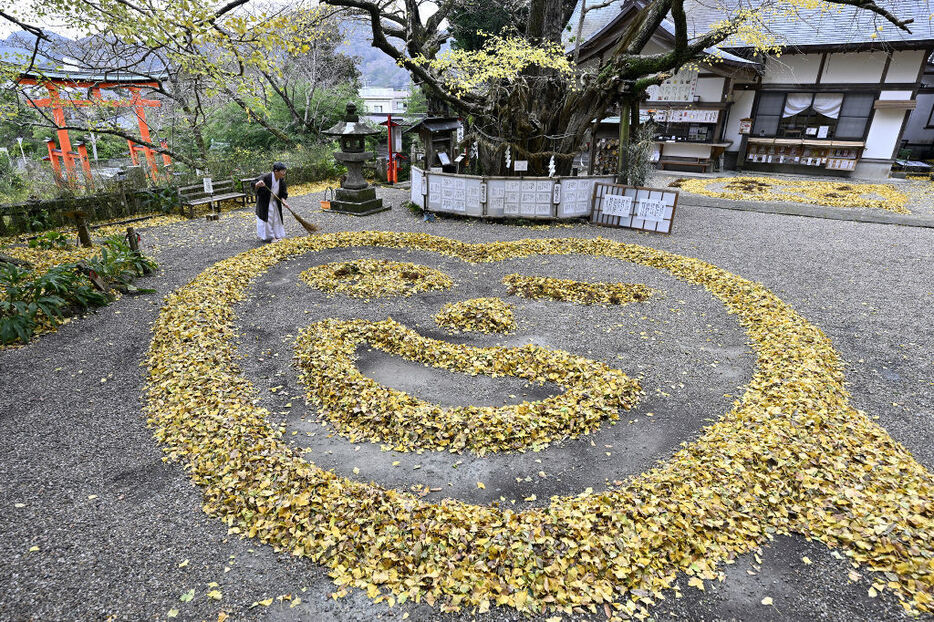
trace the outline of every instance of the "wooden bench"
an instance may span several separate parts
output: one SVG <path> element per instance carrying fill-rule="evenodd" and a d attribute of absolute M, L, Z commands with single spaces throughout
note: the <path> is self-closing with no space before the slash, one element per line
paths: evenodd
<path fill-rule="evenodd" d="M 667 164 L 668 165 L 695 167 L 699 168 L 706 173 L 707 167 L 712 166 L 713 162 L 710 158 L 674 157 L 666 157 L 658 161 L 658 167 L 664 170 Z"/>
<path fill-rule="evenodd" d="M 204 193 L 204 185 L 200 184 L 178 187 L 178 193 L 181 211 L 184 216 L 187 207 L 188 216 L 193 218 L 195 206 L 200 205 L 210 204 L 213 213 L 219 212 L 219 203 L 229 200 L 240 200 L 245 207 L 247 195 L 243 192 L 235 191 L 233 180 L 224 180 L 213 182 L 213 193 Z"/>
<path fill-rule="evenodd" d="M 256 203 L 256 193 L 253 183 L 262 176 L 258 175 L 253 177 L 240 178 L 241 191 L 245 193 L 246 197 L 245 201 L 248 203 Z"/>

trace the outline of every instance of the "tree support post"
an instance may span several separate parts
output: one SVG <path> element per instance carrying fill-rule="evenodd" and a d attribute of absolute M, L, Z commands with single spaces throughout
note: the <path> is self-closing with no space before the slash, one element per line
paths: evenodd
<path fill-rule="evenodd" d="M 631 100 L 627 97 L 620 100 L 618 162 L 617 183 L 623 185 L 628 184 L 628 148 L 630 136 L 630 114 Z"/>
<path fill-rule="evenodd" d="M 79 209 L 65 213 L 65 215 L 72 218 L 75 221 L 80 245 L 83 247 L 89 248 L 93 246 L 87 221 L 85 212 Z"/>

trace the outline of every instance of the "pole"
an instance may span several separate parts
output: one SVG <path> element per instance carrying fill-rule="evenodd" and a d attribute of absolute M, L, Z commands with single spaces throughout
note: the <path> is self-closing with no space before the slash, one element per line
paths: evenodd
<path fill-rule="evenodd" d="M 26 167 L 27 165 L 26 159 L 22 145 L 23 141 L 23 137 L 18 137 L 17 139 L 21 153 L 23 167 Z"/>
<path fill-rule="evenodd" d="M 98 155 L 96 143 L 96 136 L 93 132 L 89 133 L 90 140 L 92 144 L 92 150 L 94 161 L 98 163 Z"/>
<path fill-rule="evenodd" d="M 387 182 L 394 185 L 395 179 L 393 145 L 392 120 L 391 112 L 387 116 L 388 144 L 387 176 Z"/>
<path fill-rule="evenodd" d="M 630 122 L 630 100 L 627 98 L 620 101 L 619 139 L 617 183 L 625 185 L 628 181 L 627 167 L 628 165 L 628 150 Z"/>
<path fill-rule="evenodd" d="M 50 83 L 46 85 L 50 96 L 50 100 L 53 111 L 53 118 L 57 128 L 56 133 L 58 137 L 58 145 L 65 167 L 68 183 L 73 186 L 76 182 L 75 169 L 75 161 L 68 131 L 65 127 L 66 123 L 65 114 L 60 98 L 58 89 Z"/>

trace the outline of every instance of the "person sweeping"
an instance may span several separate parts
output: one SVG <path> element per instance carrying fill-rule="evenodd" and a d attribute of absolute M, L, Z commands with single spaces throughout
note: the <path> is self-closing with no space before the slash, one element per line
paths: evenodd
<path fill-rule="evenodd" d="M 288 196 L 287 184 L 285 178 L 287 167 L 283 162 L 276 162 L 272 168 L 272 172 L 262 176 L 251 184 L 257 195 L 256 210 L 257 237 L 264 242 L 270 242 L 282 240 L 285 236 L 282 207 L 285 206 L 305 229 L 310 233 L 317 231 L 318 227 L 304 220 L 284 201 Z"/>

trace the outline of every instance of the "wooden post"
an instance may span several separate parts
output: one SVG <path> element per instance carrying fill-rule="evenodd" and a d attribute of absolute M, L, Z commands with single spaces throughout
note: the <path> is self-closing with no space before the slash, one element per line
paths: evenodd
<path fill-rule="evenodd" d="M 128 244 L 130 248 L 133 252 L 138 254 L 139 252 L 138 238 L 136 233 L 133 227 L 128 227 L 127 230 L 126 237 Z"/>
<path fill-rule="evenodd" d="M 618 161 L 617 183 L 624 185 L 628 183 L 628 150 L 630 122 L 630 110 L 631 102 L 627 97 L 620 100 Z"/>
<path fill-rule="evenodd" d="M 85 216 L 85 212 L 78 210 L 72 213 L 76 222 L 79 240 L 82 247 L 86 247 L 89 248 L 93 246 L 91 239 L 90 233 Z"/>

